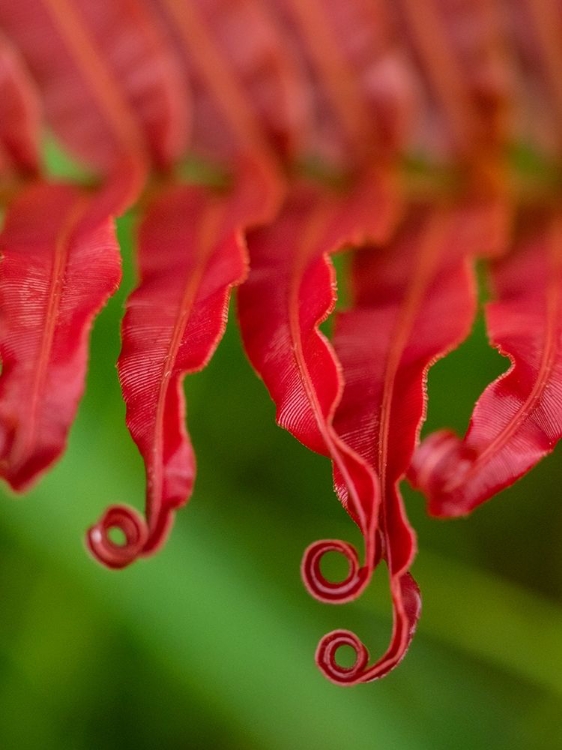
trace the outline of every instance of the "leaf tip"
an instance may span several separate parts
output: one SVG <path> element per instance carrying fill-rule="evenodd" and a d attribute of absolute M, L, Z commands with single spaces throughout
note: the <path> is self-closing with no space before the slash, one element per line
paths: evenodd
<path fill-rule="evenodd" d="M 89 528 L 86 534 L 86 545 L 95 559 L 102 564 L 111 569 L 121 569 L 132 563 L 141 555 L 148 537 L 148 531 L 145 521 L 139 513 L 130 507 L 122 505 L 114 505 L 107 510 L 96 524 Z M 111 536 L 116 533 L 122 535 L 122 540 L 117 541 Z"/>

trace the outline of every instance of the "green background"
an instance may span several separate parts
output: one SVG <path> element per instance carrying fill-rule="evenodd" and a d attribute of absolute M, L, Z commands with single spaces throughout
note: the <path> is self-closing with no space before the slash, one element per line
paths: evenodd
<path fill-rule="evenodd" d="M 390 609 L 383 571 L 360 602 L 333 608 L 310 599 L 300 581 L 299 568 L 302 551 L 310 542 L 324 537 L 357 540 L 357 533 L 332 492 L 329 461 L 312 454 L 274 425 L 274 409 L 264 388 L 245 360 L 232 314 L 227 334 L 207 371 L 187 379 L 188 419 L 200 470 L 191 504 L 180 512 L 170 541 L 157 556 L 119 572 L 104 570 L 86 554 L 82 534 L 110 502 L 127 502 L 143 507 L 144 469 L 125 427 L 115 365 L 119 349 L 119 323 L 126 294 L 133 284 L 130 216 L 119 222 L 126 271 L 123 287 L 99 317 L 93 334 L 88 387 L 63 460 L 23 500 L 4 493 L 0 509 L 0 749 L 47 749 L 147 748 L 338 749 L 562 748 L 562 517 L 558 509 L 562 467 L 558 451 L 518 484 L 465 520 L 442 522 L 427 518 L 422 497 L 405 489 L 410 517 L 418 532 L 420 552 L 413 571 L 423 591 L 424 607 L 417 635 L 403 664 L 384 681 L 348 689 L 329 684 L 314 666 L 313 655 L 319 638 L 333 627 L 355 629 L 376 655 L 384 650 L 390 633 Z M 449 425 L 463 431 L 476 395 L 506 364 L 487 345 L 481 320 L 469 341 L 431 372 L 429 428 Z"/>

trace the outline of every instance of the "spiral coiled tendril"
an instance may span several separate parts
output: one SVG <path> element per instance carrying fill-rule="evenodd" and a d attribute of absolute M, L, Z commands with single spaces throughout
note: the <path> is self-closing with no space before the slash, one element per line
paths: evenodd
<path fill-rule="evenodd" d="M 373 566 L 368 564 L 361 567 L 357 551 L 351 544 L 338 540 L 322 540 L 312 544 L 305 550 L 301 570 L 304 583 L 308 591 L 317 599 L 325 603 L 342 604 L 353 600 L 360 596 L 368 584 L 372 574 Z M 346 630 L 336 630 L 326 635 L 319 643 L 316 653 L 316 662 L 327 678 L 339 685 L 354 684 L 361 680 L 361 675 L 365 672 L 369 658 L 368 650 L 355 634 Z M 347 577 L 341 582 L 330 582 L 321 572 L 321 560 L 328 552 L 336 552 L 344 556 L 348 562 L 349 567 Z M 350 646 L 356 654 L 355 663 L 350 667 L 340 666 L 336 660 L 336 653 L 341 646 Z"/>
<path fill-rule="evenodd" d="M 87 531 L 86 542 L 89 549 L 95 558 L 100 562 L 110 568 L 117 569 L 126 567 L 140 556 L 148 540 L 148 529 L 145 519 L 133 508 L 123 505 L 114 505 L 107 510 L 98 522 Z M 112 529 L 120 530 L 126 539 L 123 544 L 116 543 L 110 538 L 109 534 Z"/>
<path fill-rule="evenodd" d="M 408 572 L 391 575 L 391 586 L 393 605 L 393 627 L 391 641 L 386 651 L 376 663 L 369 667 L 369 651 L 359 638 L 351 631 L 340 629 L 330 632 L 321 639 L 316 650 L 316 663 L 327 679 L 339 685 L 353 685 L 381 678 L 395 667 L 404 656 L 415 631 L 421 610 L 421 597 L 416 582 Z M 324 540 L 313 543 L 305 551 L 302 564 L 302 574 L 305 585 L 310 593 L 321 602 L 336 604 L 348 602 L 358 597 L 365 589 L 380 558 L 381 549 L 377 560 L 374 548 L 366 545 L 366 565 L 360 566 L 357 551 L 351 544 L 337 540 Z M 320 570 L 321 559 L 327 552 L 338 552 L 346 558 L 349 564 L 348 576 L 342 581 L 335 583 L 328 581 Z M 336 658 L 339 648 L 349 646 L 356 655 L 352 666 L 339 665 Z"/>
<path fill-rule="evenodd" d="M 357 551 L 351 544 L 338 540 L 321 540 L 310 545 L 305 551 L 301 567 L 302 576 L 305 585 L 310 594 L 320 601 L 335 604 L 346 603 L 355 599 L 363 592 L 370 580 L 373 567 L 367 564 L 361 567 Z M 339 582 L 332 582 L 326 579 L 321 570 L 321 561 L 324 555 L 330 552 L 336 552 L 343 555 L 349 563 L 349 572 L 345 579 Z"/>
<path fill-rule="evenodd" d="M 415 632 L 421 612 L 421 599 L 419 589 L 415 581 L 408 572 L 392 578 L 393 618 L 393 627 L 391 640 L 386 651 L 375 664 L 369 666 L 369 651 L 358 637 L 351 631 L 340 629 L 331 632 L 322 638 L 316 650 L 316 663 L 324 675 L 331 681 L 338 685 L 348 686 L 380 679 L 397 666 L 404 657 Z M 339 648 L 348 646 L 355 652 L 355 662 L 348 667 L 338 664 L 336 657 Z"/>
<path fill-rule="evenodd" d="M 339 685 L 351 685 L 361 682 L 362 675 L 366 673 L 366 669 L 369 659 L 369 651 L 354 633 L 345 629 L 340 629 L 331 632 L 322 638 L 316 650 L 316 662 L 323 673 L 328 679 Z M 337 650 L 345 645 L 351 647 L 355 653 L 355 661 L 352 666 L 346 667 L 339 665 L 336 660 Z"/>

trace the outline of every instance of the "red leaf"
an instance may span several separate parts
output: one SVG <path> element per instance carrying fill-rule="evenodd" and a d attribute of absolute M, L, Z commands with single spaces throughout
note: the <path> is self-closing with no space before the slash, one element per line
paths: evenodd
<path fill-rule="evenodd" d="M 428 366 L 458 343 L 469 331 L 475 308 L 474 282 L 467 261 L 468 254 L 478 249 L 487 249 L 496 228 L 495 214 L 478 210 L 419 207 L 411 209 L 397 236 L 384 247 L 358 251 L 354 264 L 355 306 L 337 317 L 334 345 L 342 366 L 345 386 L 333 422 L 340 437 L 378 474 L 381 490 L 379 528 L 383 541 L 383 553 L 389 568 L 394 614 L 393 636 L 387 652 L 372 666 L 368 666 L 368 654 L 355 636 L 327 637 L 320 647 L 319 661 L 327 676 L 334 681 L 352 684 L 378 679 L 396 666 L 403 657 L 413 636 L 421 605 L 416 584 L 408 573 L 416 548 L 415 535 L 407 520 L 398 486 L 407 469 L 425 412 L 425 380 Z M 334 657 L 334 648 L 345 643 L 355 649 L 358 661 L 351 672 L 339 667 Z M 336 485 L 344 485 L 343 480 L 336 469 Z M 456 315 L 448 314 L 453 307 Z"/>
<path fill-rule="evenodd" d="M 189 0 L 152 0 L 153 7 L 158 10 L 169 31 L 170 44 L 183 59 L 187 85 L 193 94 L 194 127 L 193 146 L 197 153 L 213 161 L 230 162 L 234 159 L 252 157 L 269 166 L 271 183 L 278 181 L 278 157 L 269 138 L 295 144 L 299 138 L 298 129 L 306 118 L 307 98 L 299 89 L 299 72 L 283 52 L 282 43 L 257 0 Z"/>
<path fill-rule="evenodd" d="M 38 150 L 40 115 L 40 108 L 36 90 L 17 52 L 4 37 L 0 35 L 0 175 L 15 168 L 16 171 L 33 175 L 39 171 L 39 157 Z"/>
<path fill-rule="evenodd" d="M 448 431 L 437 432 L 423 441 L 414 458 L 411 473 L 413 483 L 428 495 L 430 513 L 439 516 L 457 516 L 466 514 L 520 477 L 551 451 L 562 436 L 562 396 L 559 345 L 561 333 L 562 287 L 562 215 L 545 211 L 523 215 L 513 253 L 494 265 L 492 274 L 497 300 L 487 305 L 486 316 L 491 343 L 512 362 L 511 368 L 486 389 L 475 406 L 467 433 L 463 440 Z"/>
<path fill-rule="evenodd" d="M 354 192 L 345 197 L 331 195 L 324 190 L 302 185 L 295 188 L 279 218 L 269 227 L 252 232 L 248 237 L 251 265 L 250 276 L 239 293 L 239 314 L 245 348 L 253 365 L 264 380 L 277 407 L 277 421 L 309 448 L 331 458 L 344 487 L 338 487 L 342 502 L 361 530 L 365 541 L 365 560 L 361 566 L 356 549 L 340 539 L 313 543 L 305 552 L 302 568 L 304 582 L 311 594 L 323 602 L 342 603 L 356 598 L 367 585 L 380 552 L 376 547 L 375 527 L 377 522 L 379 499 L 377 478 L 366 462 L 341 439 L 332 423 L 342 386 L 338 364 L 332 349 L 318 327 L 333 309 L 335 297 L 333 269 L 327 255 L 349 243 L 360 243 L 370 239 L 382 239 L 388 232 L 395 197 L 381 197 L 381 180 L 371 175 Z M 351 570 L 344 581 L 335 583 L 326 580 L 320 569 L 321 558 L 328 551 L 337 551 L 347 558 Z"/>
<path fill-rule="evenodd" d="M 343 161 L 346 170 L 364 166 L 365 159 L 390 155 L 403 145 L 414 113 L 416 99 L 409 69 L 393 37 L 386 8 L 383 3 L 366 0 L 348 0 L 344 4 L 338 0 L 283 0 L 277 3 L 279 11 L 284 11 L 288 28 L 293 29 L 305 61 L 311 68 L 315 77 L 318 123 L 310 146 L 313 153 L 319 153 L 318 140 L 326 142 L 325 150 L 332 151 L 332 160 Z"/>
<path fill-rule="evenodd" d="M 323 0 L 322 5 L 325 9 L 333 34 L 337 40 L 348 74 L 357 81 L 359 96 L 368 121 L 367 129 L 370 145 L 355 143 L 354 147 L 362 161 L 362 154 L 391 156 L 406 148 L 410 139 L 412 126 L 419 119 L 419 97 L 416 80 L 410 65 L 399 44 L 399 38 L 391 23 L 391 16 L 384 0 L 354 0 L 344 3 L 339 0 Z"/>
<path fill-rule="evenodd" d="M 237 141 L 234 149 L 251 146 L 261 151 L 268 150 L 263 137 L 282 155 L 293 157 L 300 155 L 304 138 L 310 128 L 311 119 L 308 83 L 301 68 L 287 52 L 285 39 L 262 0 L 198 0 L 182 6 L 170 0 L 159 0 L 163 6 L 167 6 L 183 39 L 196 98 L 195 146 L 209 149 L 212 158 L 223 152 L 228 141 L 224 133 L 225 127 Z M 213 109 L 219 116 L 210 116 Z M 209 128 L 214 121 L 216 130 Z M 192 45 L 196 37 L 198 44 Z"/>
<path fill-rule="evenodd" d="M 519 98 L 526 110 L 526 118 L 519 118 L 524 121 L 520 141 L 528 142 L 554 156 L 559 158 L 562 148 L 562 143 L 559 124 L 562 117 L 562 83 L 560 77 L 560 70 L 562 66 L 562 12 L 559 2 L 548 0 L 513 0 L 510 11 L 505 14 L 508 28 L 512 33 L 511 42 L 520 59 L 518 74 L 520 86 Z"/>
<path fill-rule="evenodd" d="M 448 0 L 428 0 L 420 4 L 414 0 L 398 0 L 387 5 L 396 16 L 396 24 L 402 36 L 405 48 L 409 50 L 420 73 L 419 86 L 426 91 L 427 98 L 425 120 L 417 134 L 418 140 L 423 134 L 423 151 L 430 150 L 440 157 L 455 154 L 474 163 L 475 156 L 485 159 L 490 159 L 490 149 L 505 140 L 509 122 L 507 116 L 513 93 L 513 63 L 506 51 L 504 20 L 496 0 L 461 0 L 453 3 Z M 495 152 L 494 161 L 501 158 L 501 153 Z"/>
<path fill-rule="evenodd" d="M 0 25 L 19 48 L 40 88 L 48 120 L 63 140 L 77 155 L 105 171 L 109 170 L 121 156 L 136 154 L 137 158 L 149 157 L 159 166 L 167 165 L 181 154 L 185 147 L 187 124 L 185 109 L 186 95 L 180 86 L 179 70 L 174 57 L 166 47 L 156 21 L 142 4 L 132 0 L 113 0 L 109 2 L 91 2 L 87 0 L 0 0 Z"/>
<path fill-rule="evenodd" d="M 244 175 L 233 194 L 225 196 L 213 194 L 208 188 L 193 186 L 170 187 L 150 206 L 141 226 L 139 254 L 141 283 L 129 299 L 123 325 L 123 346 L 118 365 L 123 394 L 127 405 L 127 424 L 145 462 L 147 479 L 146 520 L 128 506 L 112 506 L 88 533 L 88 543 L 93 554 L 111 568 L 123 568 L 138 557 L 153 553 L 164 543 L 176 509 L 185 504 L 191 495 L 195 473 L 195 462 L 185 425 L 185 402 L 182 387 L 184 375 L 204 369 L 224 333 L 230 289 L 242 281 L 247 272 L 246 253 L 240 229 L 261 219 L 268 197 L 258 173 Z M 112 542 L 108 532 L 113 527 L 121 527 L 127 542 L 120 546 Z"/>
<path fill-rule="evenodd" d="M 113 181 L 95 195 L 70 185 L 41 183 L 29 187 L 10 207 L 0 239 L 2 254 L 0 269 L 1 318 L 0 347 L 3 368 L 0 380 L 0 474 L 16 490 L 26 489 L 62 452 L 83 390 L 87 356 L 87 338 L 94 317 L 117 287 L 120 279 L 120 259 L 111 216 L 122 211 L 133 190 L 138 188 L 138 176 L 123 167 Z"/>
<path fill-rule="evenodd" d="M 505 19 L 501 5 L 497 0 L 462 0 L 453 4 L 448 0 L 434 0 L 443 30 L 442 39 L 447 40 L 454 70 L 448 69 L 452 85 L 460 85 L 464 90 L 472 117 L 470 137 L 472 143 L 458 144 L 470 151 L 484 147 L 489 155 L 491 147 L 501 147 L 512 134 L 511 110 L 514 104 L 516 66 L 505 32 Z M 431 85 L 438 89 L 440 85 L 435 68 L 427 73 L 432 78 Z M 448 95 L 442 90 L 443 105 Z"/>

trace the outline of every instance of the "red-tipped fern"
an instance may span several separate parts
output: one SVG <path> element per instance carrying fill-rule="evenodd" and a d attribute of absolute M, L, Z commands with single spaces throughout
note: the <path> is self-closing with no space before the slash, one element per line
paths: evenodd
<path fill-rule="evenodd" d="M 88 534 L 89 548 L 106 565 L 119 569 L 162 545 L 176 510 L 191 497 L 196 465 L 185 423 L 184 376 L 205 367 L 222 336 L 231 288 L 240 284 L 239 316 L 247 354 L 276 402 L 278 422 L 309 448 L 331 459 L 336 493 L 363 536 L 362 551 L 339 539 L 315 542 L 306 551 L 301 569 L 307 588 L 320 601 L 343 604 L 361 595 L 382 560 L 388 568 L 395 621 L 390 646 L 374 666 L 357 635 L 338 629 L 321 639 L 316 660 L 328 679 L 348 685 L 380 678 L 402 660 L 420 615 L 420 594 L 409 571 L 417 548 L 398 485 L 406 474 L 427 493 L 431 513 L 444 516 L 465 514 L 528 471 L 562 436 L 560 341 L 562 222 L 560 210 L 562 11 L 559 3 L 542 0 L 306 0 L 0 0 L 0 198 L 6 213 L 0 239 L 0 474 L 17 491 L 28 486 L 61 455 L 84 385 L 89 330 L 95 316 L 119 282 L 120 264 L 112 221 L 137 201 L 140 283 L 126 304 L 119 372 L 131 435 L 144 459 L 147 479 L 145 517 L 122 503 L 110 507 Z M 425 379 L 429 366 L 467 336 L 476 305 L 471 263 L 478 254 L 488 260 L 494 298 L 485 311 L 492 344 L 512 360 L 512 368 L 482 393 L 464 440 L 441 430 L 416 447 L 426 408 Z M 40 165 L 40 137 L 46 128 L 95 175 L 82 183 L 54 182 Z M 337 314 L 332 344 L 319 328 L 336 306 L 335 276 L 330 255 L 340 250 L 350 251 L 351 304 Z M 523 181 L 508 156 L 514 142 L 552 163 Z M 335 583 L 326 578 L 320 562 L 328 551 L 340 552 L 350 565 L 346 580 Z M 344 644 L 356 651 L 354 666 L 340 667 L 336 651 Z M 124 533 L 123 545 L 111 540 L 114 526 Z M 185 160 L 193 181 L 180 182 Z"/>

